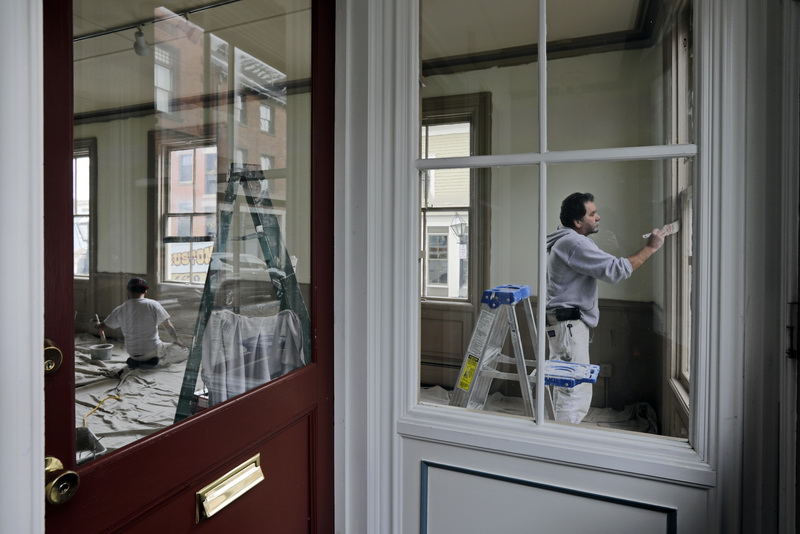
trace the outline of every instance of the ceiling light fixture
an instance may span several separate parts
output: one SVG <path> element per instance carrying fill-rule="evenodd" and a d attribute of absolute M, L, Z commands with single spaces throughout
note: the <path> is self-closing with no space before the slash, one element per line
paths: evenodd
<path fill-rule="evenodd" d="M 150 47 L 146 41 L 145 41 L 143 33 L 140 25 L 135 33 L 135 41 L 133 47 L 136 54 L 140 56 L 147 56 L 149 52 Z"/>

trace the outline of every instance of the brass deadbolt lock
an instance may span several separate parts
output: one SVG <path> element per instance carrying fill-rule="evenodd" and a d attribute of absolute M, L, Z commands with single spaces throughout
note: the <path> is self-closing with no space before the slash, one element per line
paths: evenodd
<path fill-rule="evenodd" d="M 63 361 L 63 355 L 60 349 L 49 339 L 44 339 L 44 367 L 45 375 L 54 373 L 59 369 Z"/>
<path fill-rule="evenodd" d="M 55 505 L 62 504 L 69 500 L 75 493 L 79 487 L 80 479 L 79 475 L 73 471 L 65 470 L 62 462 L 56 458 L 49 456 L 45 458 L 45 494 L 47 502 Z"/>

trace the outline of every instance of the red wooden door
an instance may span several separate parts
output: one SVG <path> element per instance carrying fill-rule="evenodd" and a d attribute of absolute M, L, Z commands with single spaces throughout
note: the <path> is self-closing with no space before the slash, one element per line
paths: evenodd
<path fill-rule="evenodd" d="M 76 282 L 75 207 L 73 134 L 77 118 L 100 129 L 117 120 L 134 121 L 153 112 L 135 105 L 103 115 L 102 105 L 93 111 L 73 110 L 73 12 L 69 1 L 44 0 L 45 111 L 45 333 L 64 354 L 63 366 L 46 378 L 46 455 L 57 458 L 81 478 L 75 495 L 62 504 L 46 504 L 47 532 L 333 532 L 333 431 L 332 302 L 333 289 L 332 180 L 334 1 L 321 0 L 293 5 L 292 17 L 308 17 L 310 75 L 300 81 L 287 74 L 283 92 L 304 92 L 312 112 L 309 124 L 308 250 L 302 264 L 307 282 L 301 284 L 311 320 L 310 363 L 175 424 L 168 425 L 90 461 L 78 464 L 75 427 L 84 426 L 87 408 L 76 403 L 77 334 L 83 321 L 81 314 L 103 306 L 104 279 L 117 253 L 107 254 L 110 245 L 88 245 L 87 275 Z M 171 285 L 164 282 L 163 257 L 169 252 L 152 245 L 163 237 L 155 211 L 162 198 L 151 186 L 162 163 L 150 165 L 144 207 L 146 217 L 130 216 L 131 225 L 143 222 L 147 235 L 145 271 L 130 269 L 122 262 L 116 277 L 125 280 L 131 273 L 149 275 L 155 294 L 166 301 Z M 212 516 L 198 520 L 198 491 L 258 454 L 264 479 Z M 226 36 L 231 44 L 248 34 L 247 17 L 260 10 L 261 0 L 242 0 L 238 7 L 220 6 L 244 21 L 236 34 L 228 34 L 216 18 L 194 9 L 208 3 L 172 2 L 185 31 L 215 23 L 218 33 L 209 32 L 198 41 L 208 66 Z M 231 102 L 218 103 L 228 92 L 210 90 L 207 80 L 201 94 L 172 94 L 171 118 L 192 106 L 202 108 L 207 117 L 213 105 L 238 112 L 233 88 Z M 154 146 L 164 132 L 186 134 L 187 130 L 158 124 L 147 126 L 147 151 L 152 162 L 161 162 L 173 145 Z M 281 98 L 251 76 L 244 103 L 255 94 L 261 101 L 277 102 L 279 120 Z M 109 155 L 98 155 L 92 192 L 112 186 L 122 178 L 106 181 Z M 239 67 L 268 70 L 264 58 L 255 60 L 244 43 L 238 57 L 225 45 L 226 58 L 240 58 Z M 215 121 L 216 150 L 232 152 L 234 137 L 224 138 L 225 124 Z M 249 117 L 266 136 L 275 110 L 260 111 Z M 102 240 L 108 213 L 92 219 L 91 239 Z M 154 20 L 164 14 L 158 12 L 143 25 L 154 49 Z M 133 45 L 135 27 L 117 31 L 109 37 L 128 36 Z M 159 71 L 156 65 L 154 102 L 147 104 L 158 109 Z M 165 37 L 162 53 L 182 52 Z M 291 29 L 303 23 L 293 19 L 283 27 L 291 44 Z M 94 139 L 100 153 L 108 139 L 102 133 Z M 75 288 L 94 284 L 90 299 Z M 87 426 L 97 428 L 100 412 L 93 413 Z M 293 185 L 279 178 L 269 183 L 290 189 Z M 103 404 L 112 419 L 114 415 L 111 400 Z M 118 206 L 116 215 L 125 220 L 127 210 Z M 106 83 L 113 84 L 116 73 L 109 71 Z M 184 313 L 197 303 L 191 304 L 175 308 Z M 150 67 L 159 61 L 150 50 Z M 206 146 L 209 136 L 207 127 L 202 135 Z M 261 31 L 252 39 L 269 38 Z M 106 362 L 88 361 L 93 365 L 106 366 Z M 187 78 L 182 81 L 184 91 L 191 81 Z M 192 344 L 183 330 L 183 343 Z M 202 286 L 190 286 L 196 295 Z M 174 78 L 171 91 L 180 86 Z M 82 8 L 94 9 L 89 1 Z"/>

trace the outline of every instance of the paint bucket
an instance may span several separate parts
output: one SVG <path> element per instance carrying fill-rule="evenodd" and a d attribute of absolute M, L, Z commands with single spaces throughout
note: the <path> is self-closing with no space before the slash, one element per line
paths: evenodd
<path fill-rule="evenodd" d="M 110 359 L 112 349 L 114 345 L 109 343 L 100 344 L 90 346 L 90 351 L 92 359 L 101 360 L 106 360 Z"/>
<path fill-rule="evenodd" d="M 107 450 L 100 442 L 94 433 L 87 427 L 78 427 L 76 433 L 77 442 L 76 445 L 76 463 L 79 465 L 98 456 L 105 454 Z"/>

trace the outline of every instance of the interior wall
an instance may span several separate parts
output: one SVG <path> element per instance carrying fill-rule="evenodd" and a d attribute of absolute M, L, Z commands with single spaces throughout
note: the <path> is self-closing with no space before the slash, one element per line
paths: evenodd
<path fill-rule="evenodd" d="M 77 126 L 74 134 L 75 138 L 97 137 L 97 181 L 95 209 L 93 221 L 96 225 L 97 244 L 93 249 L 97 256 L 97 271 L 107 273 L 147 273 L 147 252 L 148 191 L 149 181 L 147 133 L 155 128 L 154 118 L 150 116 L 94 123 Z"/>

